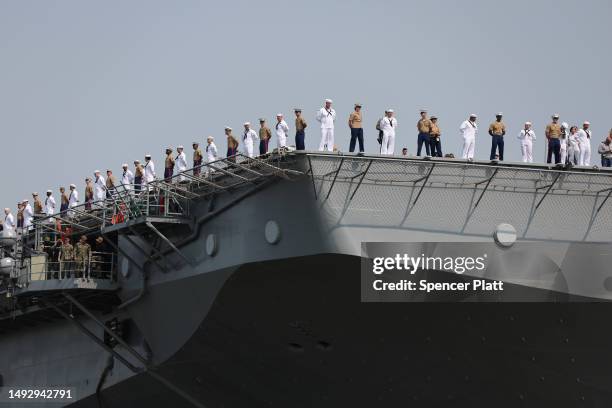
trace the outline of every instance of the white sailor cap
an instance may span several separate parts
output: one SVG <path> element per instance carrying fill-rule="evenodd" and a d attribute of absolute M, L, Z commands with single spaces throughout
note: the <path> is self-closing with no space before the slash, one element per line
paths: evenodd
<path fill-rule="evenodd" d="M 533 124 L 531 122 L 527 121 L 526 123 L 525 121 L 525 125 L 527 125 L 531 126 Z"/>
<path fill-rule="evenodd" d="M 147 158 L 151 158 L 151 155 L 149 154 L 145 154 L 145 160 Z"/>
<path fill-rule="evenodd" d="M 385 111 L 388 113 L 394 113 L 394 110 L 390 108 L 389 108 Z"/>
<path fill-rule="evenodd" d="M 563 122 L 561 125 L 561 129 L 562 128 L 568 129 L 569 128 L 569 124 L 567 122 Z"/>
<path fill-rule="evenodd" d="M 354 106 L 355 108 L 360 107 L 361 109 L 362 105 L 361 103 L 355 103 Z"/>
<path fill-rule="evenodd" d="M 100 170 L 96 170 L 95 169 L 94 174 L 100 173 Z"/>
<path fill-rule="evenodd" d="M 169 146 L 165 148 L 167 149 L 166 150 L 174 151 L 173 150 L 173 148 Z"/>
<path fill-rule="evenodd" d="M 184 149 L 184 146 L 183 145 L 179 145 L 178 147 L 177 145 L 177 149 Z"/>
<path fill-rule="evenodd" d="M 230 130 L 231 132 L 232 128 L 228 126 L 227 126 L 225 126 L 224 130 Z"/>
<path fill-rule="evenodd" d="M 32 196 L 38 196 L 38 192 L 34 192 L 33 191 Z"/>
<path fill-rule="evenodd" d="M 27 202 L 29 202 L 29 199 L 26 198 L 22 200 L 22 203 Z"/>
<path fill-rule="evenodd" d="M 503 116 L 503 113 L 502 112 L 498 112 L 496 115 L 496 117 L 501 116 Z"/>
<path fill-rule="evenodd" d="M 557 118 L 558 119 L 559 118 L 559 114 L 553 114 L 552 118 Z"/>
<path fill-rule="evenodd" d="M 477 118 L 477 115 L 473 113 L 468 117 L 473 118 L 471 117 L 476 118 Z"/>
<path fill-rule="evenodd" d="M 9 212 L 11 211 L 10 208 L 4 208 L 4 211 Z"/>
<path fill-rule="evenodd" d="M 195 141 L 194 142 L 193 140 L 192 145 L 199 145 L 199 142 Z"/>
<path fill-rule="evenodd" d="M 134 160 L 133 163 L 136 164 L 140 164 L 140 161 L 138 160 Z"/>
<path fill-rule="evenodd" d="M 294 112 L 302 112 L 302 109 L 300 108 L 294 108 Z"/>
<path fill-rule="evenodd" d="M 278 117 L 282 117 L 285 116 L 281 113 L 277 113 L 276 117 L 277 116 Z"/>
<path fill-rule="evenodd" d="M 260 122 L 264 122 L 267 120 L 264 118 L 259 118 L 259 122 L 262 123 Z"/>
<path fill-rule="evenodd" d="M 128 164 L 127 163 L 123 163 L 122 165 L 122 169 L 124 167 L 128 167 Z"/>
<path fill-rule="evenodd" d="M 112 172 L 112 170 L 111 169 L 107 169 L 106 172 Z"/>
<path fill-rule="evenodd" d="M 46 193 L 47 193 L 50 194 L 48 193 L 52 194 L 52 190 L 47 190 Z"/>
<path fill-rule="evenodd" d="M 590 122 L 589 121 L 585 121 L 584 120 L 583 125 L 590 125 Z"/>
<path fill-rule="evenodd" d="M 76 188 L 76 185 L 74 184 L 70 184 L 69 187 L 74 188 Z"/>
<path fill-rule="evenodd" d="M 208 135 L 207 140 L 214 140 L 214 137 L 213 136 L 209 136 Z"/>
<path fill-rule="evenodd" d="M 244 122 L 243 126 L 250 126 L 251 124 L 251 123 L 247 121 L 248 122 Z"/>
<path fill-rule="evenodd" d="M 328 103 L 332 103 L 334 102 L 330 99 L 325 99 L 325 102 Z"/>
<path fill-rule="evenodd" d="M 421 113 L 427 113 L 428 112 L 427 109 L 425 109 L 423 108 L 418 111 Z"/>

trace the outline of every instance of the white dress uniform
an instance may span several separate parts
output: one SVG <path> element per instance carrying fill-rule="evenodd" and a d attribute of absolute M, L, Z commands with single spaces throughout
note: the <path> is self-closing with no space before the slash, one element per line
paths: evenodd
<path fill-rule="evenodd" d="M 132 171 L 128 169 L 126 169 L 125 171 L 124 169 L 121 179 L 121 183 L 124 187 L 125 189 L 129 191 L 134 182 L 134 175 Z"/>
<path fill-rule="evenodd" d="M 580 143 L 578 137 L 578 133 L 572 134 L 571 133 L 567 136 L 568 144 L 568 151 L 567 151 L 569 162 L 575 165 L 579 165 L 580 161 Z"/>
<path fill-rule="evenodd" d="M 144 164 L 144 183 L 142 184 L 148 184 L 156 180 L 156 176 L 154 162 L 150 160 Z"/>
<path fill-rule="evenodd" d="M 591 137 L 591 129 L 583 130 L 585 129 L 580 129 L 576 134 L 579 141 L 580 147 L 580 154 L 579 165 L 584 166 L 590 166 L 591 154 L 591 145 L 590 141 Z"/>
<path fill-rule="evenodd" d="M 333 108 L 327 109 L 324 107 L 317 112 L 316 116 L 316 120 L 321 123 L 321 139 L 319 149 L 319 151 L 333 151 L 334 145 L 334 124 L 336 117 L 336 113 Z"/>
<path fill-rule="evenodd" d="M 561 164 L 565 164 L 567 160 L 568 149 L 567 136 L 567 134 L 565 138 L 560 137 L 559 139 L 560 143 L 560 159 Z"/>
<path fill-rule="evenodd" d="M 70 191 L 68 206 L 69 208 L 73 208 L 77 206 L 79 201 L 78 198 L 78 193 L 76 189 Z M 68 216 L 73 218 L 75 214 L 74 211 L 68 211 Z"/>
<path fill-rule="evenodd" d="M 30 229 L 32 225 L 33 215 L 33 211 L 32 207 L 28 202 L 23 212 L 24 220 L 24 229 Z"/>
<path fill-rule="evenodd" d="M 246 155 L 251 158 L 254 157 L 254 145 L 256 141 L 258 138 L 258 134 L 253 129 L 249 128 L 249 131 L 245 130 L 243 133 L 243 142 L 244 150 Z"/>
<path fill-rule="evenodd" d="M 45 213 L 48 217 L 55 214 L 56 202 L 53 196 L 51 195 L 52 196 L 47 196 L 45 200 Z"/>
<path fill-rule="evenodd" d="M 380 122 L 380 128 L 383 132 L 383 136 L 380 153 L 384 155 L 393 155 L 397 125 L 397 120 L 393 117 L 389 117 L 385 116 Z"/>
<path fill-rule="evenodd" d="M 518 136 L 519 141 L 520 139 L 522 158 L 523 162 L 528 163 L 533 163 L 533 143 L 536 139 L 535 132 L 531 129 L 528 130 L 522 129 Z"/>
<path fill-rule="evenodd" d="M 106 197 L 106 188 L 105 181 L 104 177 L 100 175 L 101 176 L 96 176 L 96 177 L 94 181 L 94 201 L 104 201 Z"/>
<path fill-rule="evenodd" d="M 461 124 L 460 129 L 463 139 L 462 159 L 474 159 L 475 141 L 478 129 L 477 123 L 473 122 L 468 119 Z"/>
<path fill-rule="evenodd" d="M 4 237 L 14 237 L 15 233 L 15 226 L 16 228 L 15 220 L 13 214 L 10 213 L 5 215 L 3 226 L 3 230 L 2 232 Z"/>
<path fill-rule="evenodd" d="M 178 172 L 180 173 L 186 171 L 188 167 L 187 166 L 186 155 L 184 151 L 182 151 L 182 152 L 178 154 L 175 160 L 176 167 Z M 185 181 L 187 178 L 182 174 L 181 173 L 178 177 L 178 181 L 181 182 Z"/>
<path fill-rule="evenodd" d="M 276 124 L 275 129 L 277 137 L 277 146 L 279 149 L 287 146 L 287 136 L 289 132 L 289 128 L 287 124 L 284 119 L 282 120 Z"/>
<path fill-rule="evenodd" d="M 206 149 L 206 162 L 209 163 L 214 162 L 218 160 L 218 153 L 217 148 L 214 142 L 209 143 L 211 144 L 207 144 Z M 210 173 L 211 171 L 211 173 L 215 171 L 214 167 L 214 163 L 213 165 L 206 166 L 206 167 Z"/>

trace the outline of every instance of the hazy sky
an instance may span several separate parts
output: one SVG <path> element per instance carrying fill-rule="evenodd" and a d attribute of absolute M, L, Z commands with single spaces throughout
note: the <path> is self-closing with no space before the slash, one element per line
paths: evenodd
<path fill-rule="evenodd" d="M 306 147 L 316 149 L 320 136 L 313 116 L 325 97 L 333 98 L 338 115 L 336 143 L 347 152 L 349 136 L 346 121 L 355 101 L 363 104 L 367 152 L 377 152 L 375 121 L 386 107 L 395 108 L 399 124 L 396 151 L 405 146 L 415 154 L 418 109 L 425 106 L 440 117 L 443 152 L 458 153 L 460 145 L 458 127 L 470 112 L 479 114 L 482 130 L 477 141 L 476 158 L 488 159 L 491 138 L 484 131 L 496 111 L 503 111 L 509 132 L 506 142 L 507 160 L 520 160 L 520 150 L 516 135 L 525 120 L 532 120 L 539 139 L 534 157 L 543 159 L 543 130 L 552 113 L 559 112 L 562 120 L 574 124 L 590 119 L 594 133 L 593 149 L 611 127 L 612 4 L 611 0 L 565 1 L 384 1 L 174 1 L 0 0 L 0 132 L 2 139 L 0 206 L 14 207 L 17 200 L 45 190 L 74 182 L 83 190 L 84 178 L 96 169 L 120 171 L 120 165 L 151 153 L 161 171 L 164 146 L 184 144 L 191 155 L 190 142 L 214 135 L 222 152 L 226 147 L 222 129 L 226 124 L 239 131 L 244 121 L 256 122 L 261 115 L 272 121 L 279 110 L 291 116 L 293 107 L 302 107 L 308 123 Z"/>

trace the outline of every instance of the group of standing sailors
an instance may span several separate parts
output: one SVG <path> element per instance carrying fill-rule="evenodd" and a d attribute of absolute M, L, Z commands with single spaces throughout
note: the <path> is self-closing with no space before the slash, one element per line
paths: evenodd
<path fill-rule="evenodd" d="M 583 122 L 582 129 L 559 122 L 559 115 L 555 114 L 545 130 L 547 163 L 591 166 L 591 143 L 592 135 L 589 121 Z M 137 193 L 156 180 L 157 176 L 151 154 L 146 154 L 143 163 L 135 159 L 133 172 L 125 162 L 118 182 L 111 169 L 106 170 L 106 178 L 97 169 L 92 177 L 85 178 L 85 210 L 93 210 L 95 205 L 103 205 L 118 185 Z M 27 198 L 18 203 L 16 220 L 9 207 L 4 209 L 4 220 L 0 223 L 5 233 L 19 228 L 30 230 L 35 216 L 54 216 L 57 212 L 57 204 L 52 191 L 48 190 L 43 202 L 36 193 L 32 193 L 34 208 Z M 251 158 L 256 156 L 257 144 L 259 155 L 267 154 L 273 133 L 264 118 L 260 118 L 258 132 L 253 129 L 250 122 L 244 122 L 241 140 L 234 137 L 232 127 L 225 126 L 227 145 L 226 156 L 234 160 L 241 143 L 245 155 Z M 428 116 L 427 110 L 421 109 L 417 125 L 417 156 L 421 156 L 424 151 L 427 156 L 442 157 L 441 132 L 436 115 Z M 316 112 L 315 119 L 319 122 L 321 135 L 319 147 L 320 152 L 339 150 L 335 144 L 335 125 L 337 115 L 331 99 L 326 99 L 322 107 Z M 376 123 L 381 155 L 394 155 L 398 123 L 393 109 L 388 108 Z M 175 157 L 173 147 L 167 147 L 164 165 L 164 180 L 170 181 L 176 173 L 178 183 L 187 181 L 185 174 L 189 167 L 183 146 L 177 146 Z M 503 121 L 503 115 L 500 111 L 487 130 L 492 139 L 489 160 L 504 161 L 506 127 Z M 463 141 L 461 157 L 469 161 L 474 159 L 475 147 L 478 131 L 477 114 L 472 114 L 458 127 Z M 219 160 L 220 156 L 213 137 L 209 135 L 205 148 L 201 148 L 198 142 L 193 142 L 193 176 L 201 176 L 203 162 L 210 163 Z M 350 133 L 349 152 L 354 152 L 358 144 L 359 154 L 363 154 L 365 147 L 361 104 L 357 103 L 348 118 Z M 534 143 L 537 137 L 530 122 L 525 122 L 524 127 L 518 134 L 523 162 L 532 164 Z M 60 186 L 59 213 L 74 216 L 74 209 L 79 203 L 79 195 L 75 184 L 70 184 L 68 192 Z M 279 150 L 288 148 L 290 129 L 282 113 L 277 113 L 274 129 Z M 295 149 L 304 151 L 307 123 L 300 108 L 295 108 Z M 598 152 L 601 156 L 603 167 L 612 167 L 612 129 L 609 134 L 599 145 Z M 408 150 L 404 147 L 401 155 L 408 156 Z M 214 167 L 209 165 L 208 172 L 214 172 Z M 451 154 L 445 157 L 455 157 Z"/>

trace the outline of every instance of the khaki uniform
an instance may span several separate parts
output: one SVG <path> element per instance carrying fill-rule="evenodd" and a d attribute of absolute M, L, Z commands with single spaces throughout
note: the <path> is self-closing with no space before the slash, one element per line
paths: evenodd
<path fill-rule="evenodd" d="M 561 133 L 561 128 L 560 124 L 553 122 L 546 126 L 546 136 L 552 139 L 557 139 L 560 137 Z"/>
<path fill-rule="evenodd" d="M 260 140 L 268 140 L 271 138 L 272 134 L 270 128 L 266 126 L 265 126 L 259 129 L 259 136 Z"/>
<path fill-rule="evenodd" d="M 352 129 L 357 129 L 362 128 L 362 119 L 361 112 L 360 112 L 355 111 L 350 114 L 349 119 L 349 127 Z"/>
<path fill-rule="evenodd" d="M 418 134 L 417 139 L 417 156 L 421 156 L 422 146 L 425 145 L 426 153 L 428 157 L 430 154 L 430 147 L 431 138 L 430 140 L 431 123 L 430 119 L 426 118 L 421 118 L 417 123 Z"/>
<path fill-rule="evenodd" d="M 111 189 L 115 187 L 116 183 L 116 179 L 114 175 L 111 174 L 107 179 L 105 184 L 107 189 Z"/>
<path fill-rule="evenodd" d="M 502 136 L 505 134 L 506 128 L 504 123 L 500 121 L 496 121 L 492 123 L 491 123 L 489 127 L 489 132 L 494 135 L 498 136 Z"/>
<path fill-rule="evenodd" d="M 504 145 L 505 145 L 503 137 L 505 134 L 506 129 L 505 124 L 501 121 L 496 120 L 490 124 L 489 129 L 489 133 L 491 136 L 491 143 L 490 160 L 496 159 L 496 154 L 498 151 L 499 160 L 504 161 Z"/>
<path fill-rule="evenodd" d="M 80 272 L 83 277 L 85 276 L 86 268 L 88 265 L 89 258 L 91 250 L 91 246 L 86 242 L 84 243 L 80 241 L 76 244 L 75 253 L 75 257 L 77 266 L 76 269 Z"/>
<path fill-rule="evenodd" d="M 307 127 L 307 123 L 306 122 L 302 116 L 298 117 L 296 117 L 295 121 L 296 131 L 302 131 Z M 260 132 L 261 134 L 261 130 L 260 128 Z"/>
<path fill-rule="evenodd" d="M 43 212 L 43 207 L 42 203 L 39 198 L 35 198 L 37 199 L 34 202 L 34 213 L 37 214 L 42 214 Z"/>
<path fill-rule="evenodd" d="M 175 161 L 171 154 L 168 154 L 165 159 L 165 169 L 173 169 L 175 164 Z"/>
<path fill-rule="evenodd" d="M 441 133 L 440 129 L 438 125 L 432 122 L 431 121 L 430 132 L 430 137 L 434 138 L 439 137 L 440 137 Z"/>
<path fill-rule="evenodd" d="M 139 164 L 135 166 L 135 177 L 144 177 L 144 170 L 142 165 L 140 164 Z"/>
<path fill-rule="evenodd" d="M 259 128 L 259 140 L 260 138 L 259 149 L 260 155 L 266 154 L 268 151 L 268 145 L 269 141 L 271 138 L 272 134 L 270 128 L 266 126 L 264 126 Z"/>
<path fill-rule="evenodd" d="M 86 202 L 91 201 L 93 201 L 94 197 L 94 190 L 93 183 L 89 182 L 90 183 L 87 183 L 85 190 L 85 198 Z"/>
<path fill-rule="evenodd" d="M 424 118 L 426 119 L 420 119 L 417 123 L 417 128 L 420 133 L 430 133 L 431 131 L 431 123 L 430 119 Z"/>
<path fill-rule="evenodd" d="M 194 163 L 200 161 L 200 163 L 203 159 L 203 155 L 202 150 L 198 147 L 195 151 L 194 149 L 193 158 Z"/>
<path fill-rule="evenodd" d="M 237 149 L 239 144 L 237 140 L 230 134 L 231 135 L 227 135 L 227 142 L 228 148 L 235 149 Z"/>
<path fill-rule="evenodd" d="M 61 244 L 60 251 L 60 278 L 65 277 L 70 277 L 70 272 L 73 267 L 74 255 L 74 249 L 73 245 L 67 242 Z"/>
<path fill-rule="evenodd" d="M 203 162 L 203 155 L 202 151 L 198 145 L 198 148 L 194 150 L 193 155 L 193 175 L 198 177 L 201 173 L 201 166 Z"/>

